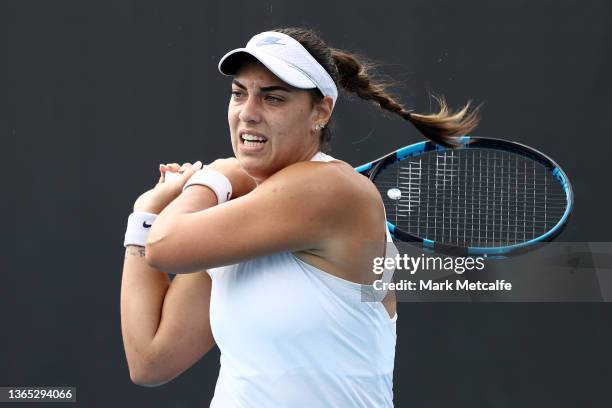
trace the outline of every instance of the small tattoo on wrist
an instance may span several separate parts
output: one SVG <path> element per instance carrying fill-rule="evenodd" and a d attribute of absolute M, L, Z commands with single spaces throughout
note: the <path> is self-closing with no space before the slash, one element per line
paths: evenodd
<path fill-rule="evenodd" d="M 131 245 L 127 247 L 126 257 L 127 255 L 138 256 L 144 258 L 146 254 L 145 249 L 144 247 L 143 247 Z"/>

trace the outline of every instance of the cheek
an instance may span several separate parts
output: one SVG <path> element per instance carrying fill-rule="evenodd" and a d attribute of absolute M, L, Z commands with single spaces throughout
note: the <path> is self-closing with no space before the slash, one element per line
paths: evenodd
<path fill-rule="evenodd" d="M 232 109 L 231 105 L 228 109 L 228 122 L 230 126 L 230 127 L 235 123 L 237 115 L 235 109 Z"/>
<path fill-rule="evenodd" d="M 277 121 L 277 125 L 279 130 L 278 134 L 283 136 L 286 138 L 292 138 L 301 140 L 310 134 L 310 116 L 308 111 L 304 109 L 299 109 L 289 114 L 282 115 Z"/>
<path fill-rule="evenodd" d="M 237 128 L 239 120 L 238 117 L 238 113 L 236 109 L 230 109 L 232 108 L 228 109 L 228 117 L 227 115 L 229 128 L 232 135 L 234 134 Z"/>

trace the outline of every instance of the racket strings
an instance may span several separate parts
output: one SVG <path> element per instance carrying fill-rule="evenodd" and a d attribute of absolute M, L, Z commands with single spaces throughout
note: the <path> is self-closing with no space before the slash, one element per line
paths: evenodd
<path fill-rule="evenodd" d="M 534 160 L 510 152 L 481 149 L 463 149 L 438 152 L 434 151 L 386 166 L 376 175 L 374 182 L 383 196 L 388 218 L 398 228 L 411 234 L 441 243 L 462 246 L 494 247 L 512 245 L 533 239 L 543 234 L 559 222 L 566 208 L 566 195 L 561 185 L 547 168 Z M 393 188 L 401 192 L 392 197 L 387 193 Z"/>

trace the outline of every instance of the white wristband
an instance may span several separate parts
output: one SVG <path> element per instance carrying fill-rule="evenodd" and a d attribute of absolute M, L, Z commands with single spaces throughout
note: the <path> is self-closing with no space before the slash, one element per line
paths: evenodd
<path fill-rule="evenodd" d="M 232 186 L 229 180 L 221 173 L 215 170 L 205 168 L 198 171 L 192 175 L 184 186 L 183 191 L 191 185 L 201 185 L 209 187 L 217 195 L 218 204 L 224 203 L 230 199 L 232 194 Z"/>
<path fill-rule="evenodd" d="M 128 223 L 124 241 L 124 247 L 130 245 L 145 246 L 150 229 L 151 226 L 157 217 L 156 214 L 141 212 L 133 212 L 128 218 Z"/>

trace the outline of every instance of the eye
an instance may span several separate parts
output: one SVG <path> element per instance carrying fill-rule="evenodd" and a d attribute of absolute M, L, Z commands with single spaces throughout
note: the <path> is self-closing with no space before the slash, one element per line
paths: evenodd
<path fill-rule="evenodd" d="M 232 90 L 231 94 L 231 98 L 235 100 L 241 98 L 243 96 L 243 92 L 239 90 Z"/>
<path fill-rule="evenodd" d="M 265 97 L 266 101 L 270 102 L 274 104 L 277 104 L 283 102 L 283 99 L 276 96 L 270 95 L 268 95 Z"/>

